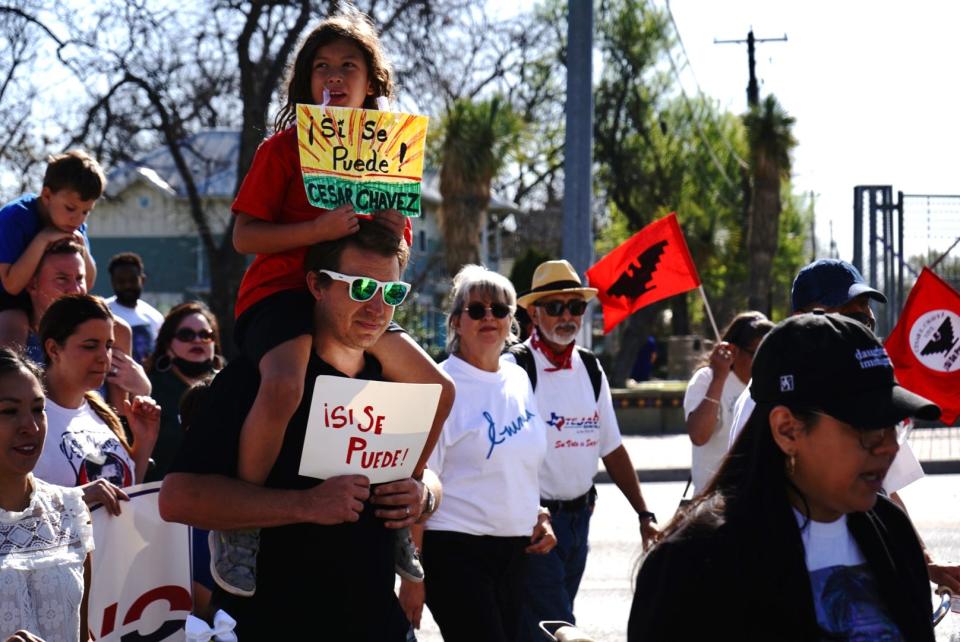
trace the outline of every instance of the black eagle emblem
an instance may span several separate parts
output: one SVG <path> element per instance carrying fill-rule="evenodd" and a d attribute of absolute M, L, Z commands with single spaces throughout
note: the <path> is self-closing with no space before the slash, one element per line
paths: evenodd
<path fill-rule="evenodd" d="M 939 353 L 944 353 L 950 350 L 958 342 L 954 335 L 951 319 L 947 317 L 934 334 L 932 338 L 921 351 L 921 355 L 924 356 Z"/>
<path fill-rule="evenodd" d="M 608 296 L 620 296 L 635 299 L 657 287 L 648 285 L 652 279 L 658 264 L 668 242 L 664 240 L 653 245 L 642 252 L 626 269 L 610 287 L 607 291 Z"/>

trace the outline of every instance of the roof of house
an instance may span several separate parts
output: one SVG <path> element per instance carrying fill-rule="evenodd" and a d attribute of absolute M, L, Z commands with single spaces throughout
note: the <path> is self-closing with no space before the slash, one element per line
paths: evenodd
<path fill-rule="evenodd" d="M 183 140 L 180 147 L 185 160 L 191 171 L 200 196 L 232 198 L 236 184 L 236 170 L 240 139 L 238 130 L 222 129 L 210 129 L 192 135 Z M 186 197 L 187 193 L 186 186 L 175 164 L 172 154 L 167 146 L 161 146 L 137 159 L 113 169 L 108 173 L 107 197 L 117 196 L 138 181 L 143 181 L 172 196 Z"/>
<path fill-rule="evenodd" d="M 180 145 L 185 160 L 192 171 L 196 187 L 201 197 L 214 197 L 233 198 L 236 186 L 236 173 L 240 141 L 240 131 L 235 129 L 210 129 L 188 136 Z M 115 168 L 108 173 L 107 197 L 116 197 L 138 181 L 142 181 L 164 193 L 177 197 L 187 197 L 186 186 L 178 170 L 168 147 L 162 146 L 133 161 Z M 439 206 L 443 200 L 439 188 L 439 171 L 425 168 L 421 185 L 421 198 L 424 203 Z M 494 212 L 520 212 L 519 208 L 513 203 L 493 192 L 489 209 Z"/>

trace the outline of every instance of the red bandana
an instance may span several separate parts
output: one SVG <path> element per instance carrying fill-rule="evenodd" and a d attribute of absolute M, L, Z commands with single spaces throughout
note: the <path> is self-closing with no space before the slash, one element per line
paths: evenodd
<path fill-rule="evenodd" d="M 549 368 L 545 368 L 545 372 L 551 372 L 566 369 L 572 369 L 572 356 L 575 345 L 573 341 L 560 352 L 556 352 L 540 339 L 538 329 L 535 327 L 531 335 L 531 346 L 542 353 L 552 365 L 554 367 Z"/>

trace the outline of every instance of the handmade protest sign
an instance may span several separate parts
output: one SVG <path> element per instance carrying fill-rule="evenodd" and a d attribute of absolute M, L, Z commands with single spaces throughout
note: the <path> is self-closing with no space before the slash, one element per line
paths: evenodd
<path fill-rule="evenodd" d="M 420 193 L 425 142 L 428 122 L 427 116 L 395 112 L 297 104 L 297 130 L 301 168 L 306 194 L 311 205 L 329 210 L 350 202 L 358 213 L 369 213 L 393 208 L 406 216 L 420 216 Z"/>
<path fill-rule="evenodd" d="M 122 513 L 118 516 L 110 515 L 101 505 L 92 509 L 95 549 L 92 556 L 92 580 L 88 609 L 89 626 L 94 640 L 117 642 L 133 640 L 150 640 L 169 642 L 181 642 L 185 639 L 184 624 L 192 608 L 189 528 L 182 524 L 162 521 L 159 513 L 157 500 L 161 481 L 125 488 L 130 502 L 122 502 Z"/>
<path fill-rule="evenodd" d="M 367 476 L 372 484 L 404 479 L 410 476 L 421 454 L 438 404 L 441 386 L 437 384 L 408 384 L 362 380 L 322 375 L 315 380 L 300 466 L 298 474 L 323 479 L 344 474 L 361 474 Z"/>

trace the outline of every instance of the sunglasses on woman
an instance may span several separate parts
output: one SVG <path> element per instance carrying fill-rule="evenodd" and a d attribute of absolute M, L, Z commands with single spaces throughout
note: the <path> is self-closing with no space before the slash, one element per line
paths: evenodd
<path fill-rule="evenodd" d="M 909 436 L 913 426 L 912 421 L 904 420 L 894 426 L 885 428 L 875 429 L 861 429 L 851 426 L 857 433 L 861 448 L 867 451 L 873 451 L 884 443 L 888 434 L 893 434 L 898 445 L 902 446 Z M 825 413 L 818 411 L 813 411 L 815 414 L 841 421 Z"/>
<path fill-rule="evenodd" d="M 499 303 L 494 303 L 489 306 L 485 306 L 481 303 L 475 302 L 467 305 L 461 310 L 466 312 L 469 317 L 474 320 L 479 320 L 483 319 L 488 311 L 497 319 L 504 319 L 510 314 L 510 310 L 509 306 Z"/>
<path fill-rule="evenodd" d="M 398 306 L 404 301 L 411 288 L 411 284 L 400 281 L 381 281 L 367 277 L 347 275 L 321 268 L 318 273 L 325 274 L 334 280 L 347 283 L 349 295 L 352 300 L 359 302 L 366 302 L 372 299 L 378 290 L 381 290 L 384 303 L 391 306 Z"/>
<path fill-rule="evenodd" d="M 556 300 L 544 302 L 535 302 L 534 305 L 543 309 L 550 317 L 558 317 L 562 315 L 565 308 L 569 311 L 572 316 L 579 316 L 583 315 L 587 307 L 587 302 L 581 299 L 573 299 L 565 302 Z"/>
<path fill-rule="evenodd" d="M 178 340 L 185 343 L 189 343 L 195 341 L 198 337 L 203 343 L 212 342 L 215 336 L 212 330 L 202 330 L 196 331 L 190 328 L 180 328 L 175 332 L 174 337 Z"/>

